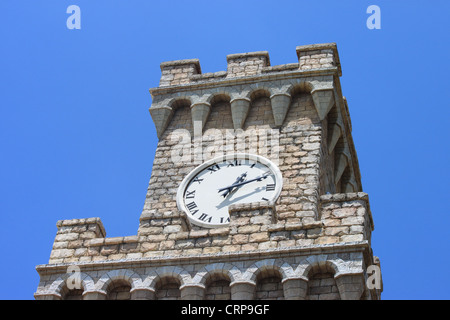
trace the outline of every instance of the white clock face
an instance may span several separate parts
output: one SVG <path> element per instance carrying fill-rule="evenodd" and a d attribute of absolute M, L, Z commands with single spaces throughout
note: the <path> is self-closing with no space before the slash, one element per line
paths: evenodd
<path fill-rule="evenodd" d="M 178 190 L 177 199 L 178 208 L 186 213 L 191 222 L 196 225 L 206 227 L 215 227 L 226 226 L 230 221 L 228 207 L 233 204 L 267 201 L 275 202 L 281 192 L 282 180 L 280 171 L 273 163 L 263 157 L 245 154 L 235 154 L 214 159 L 206 162 L 195 169 L 184 179 Z"/>

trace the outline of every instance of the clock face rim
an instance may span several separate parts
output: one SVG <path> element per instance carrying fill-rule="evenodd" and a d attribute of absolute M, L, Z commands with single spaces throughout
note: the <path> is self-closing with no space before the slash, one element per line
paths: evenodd
<path fill-rule="evenodd" d="M 209 228 L 227 227 L 229 224 L 217 224 L 200 221 L 191 216 L 191 215 L 185 204 L 184 199 L 185 192 L 191 181 L 200 173 L 207 168 L 216 163 L 227 161 L 237 160 L 237 159 L 257 162 L 268 167 L 271 172 L 274 176 L 276 183 L 274 195 L 267 203 L 274 203 L 280 196 L 283 185 L 283 181 L 281 172 L 276 164 L 264 157 L 257 155 L 246 153 L 234 153 L 232 154 L 220 156 L 206 161 L 201 164 L 189 172 L 182 181 L 178 188 L 176 198 L 177 208 L 185 214 L 191 223 L 197 226 Z"/>

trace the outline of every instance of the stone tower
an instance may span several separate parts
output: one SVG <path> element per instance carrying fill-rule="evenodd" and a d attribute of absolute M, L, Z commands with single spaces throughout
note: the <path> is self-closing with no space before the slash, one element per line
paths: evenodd
<path fill-rule="evenodd" d="M 340 85 L 341 67 L 336 45 L 329 43 L 296 47 L 298 63 L 271 66 L 267 51 L 227 55 L 227 70 L 213 73 L 202 73 L 198 59 L 172 61 L 161 63 L 162 74 L 159 87 L 151 89 L 152 104 L 149 110 L 155 126 L 159 140 L 137 235 L 108 238 L 99 218 L 90 218 L 58 221 L 56 236 L 48 264 L 36 266 L 41 281 L 34 295 L 36 299 L 320 299 L 380 299 L 382 285 L 378 258 L 374 256 L 371 247 L 371 236 L 374 226 L 367 193 L 362 192 L 358 161 L 351 133 L 351 124 L 347 102 L 342 94 Z M 233 165 L 233 157 L 237 154 L 255 155 L 268 159 L 282 179 L 277 182 L 279 193 L 270 198 L 264 194 L 276 188 L 267 183 L 254 192 L 262 192 L 257 201 L 236 201 L 227 207 L 228 213 L 220 219 L 221 225 L 210 226 L 196 223 L 188 214 L 196 214 L 202 222 L 211 223 L 213 217 L 198 211 L 191 202 L 184 207 L 182 202 L 195 192 L 179 190 L 188 175 L 213 158 L 231 156 L 216 167 L 223 170 Z M 242 179 L 225 191 L 238 192 L 242 186 L 260 182 L 267 178 L 266 174 L 250 180 Z M 214 176 L 214 168 L 203 165 Z"/>

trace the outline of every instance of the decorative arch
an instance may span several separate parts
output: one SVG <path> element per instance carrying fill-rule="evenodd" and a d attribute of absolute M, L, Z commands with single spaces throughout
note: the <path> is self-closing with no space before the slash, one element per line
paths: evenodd
<path fill-rule="evenodd" d="M 283 260 L 277 259 L 266 259 L 257 262 L 247 269 L 243 276 L 244 279 L 252 282 L 256 282 L 257 277 L 263 272 L 267 272 L 271 273 L 278 272 L 283 280 L 294 277 L 295 275 L 294 271 L 291 265 L 287 263 Z"/>
<path fill-rule="evenodd" d="M 191 277 L 189 273 L 185 269 L 175 266 L 169 266 L 157 268 L 150 273 L 143 282 L 143 287 L 152 289 L 150 290 L 155 290 L 157 284 L 161 279 L 171 278 L 175 279 L 180 283 L 180 287 L 188 283 L 191 283 Z"/>
<path fill-rule="evenodd" d="M 334 95 L 334 89 L 332 83 L 312 81 L 302 81 L 297 83 L 292 83 L 289 89 L 289 92 L 292 97 L 299 94 L 303 93 L 307 93 L 311 94 L 314 104 L 314 106 L 320 119 L 320 120 L 324 120 L 329 112 L 333 106 L 335 102 Z"/>
<path fill-rule="evenodd" d="M 192 104 L 191 97 L 187 96 L 179 96 L 172 98 L 169 100 L 167 105 L 174 111 L 175 111 L 179 108 L 184 107 L 190 107 Z"/>
<path fill-rule="evenodd" d="M 255 100 L 263 97 L 268 98 L 272 95 L 271 92 L 270 88 L 264 87 L 257 87 L 250 91 L 249 92 L 248 97 L 252 103 Z"/>
<path fill-rule="evenodd" d="M 177 97 L 170 98 L 166 105 L 169 107 L 174 111 L 180 107 L 189 106 L 192 104 L 191 97 L 189 96 L 175 96 Z"/>
<path fill-rule="evenodd" d="M 67 273 L 66 273 L 57 278 L 50 286 L 49 291 L 50 294 L 53 294 L 59 296 L 63 299 L 65 294 L 66 294 L 69 290 L 67 286 L 67 282 L 68 278 L 73 274 Z M 83 290 L 83 292 L 90 291 L 94 290 L 95 285 L 93 280 L 88 274 L 84 273 L 80 273 L 81 287 Z"/>
<path fill-rule="evenodd" d="M 131 290 L 132 290 L 141 286 L 142 280 L 140 276 L 132 270 L 126 269 L 119 269 L 117 270 L 112 270 L 108 272 L 101 276 L 99 280 L 97 281 L 95 291 L 105 292 L 106 293 L 111 284 L 115 281 L 122 280 L 130 284 Z"/>
<path fill-rule="evenodd" d="M 176 266 L 159 267 L 152 271 L 144 281 L 145 285 L 145 288 L 154 292 L 155 292 L 156 299 L 179 299 L 181 294 L 181 288 L 187 283 L 191 283 L 191 277 L 189 273 L 184 269 Z M 172 283 L 176 283 L 178 293 L 174 295 L 166 296 L 170 292 L 166 289 L 175 289 L 170 287 L 174 284 Z M 162 296 L 158 296 L 161 294 L 162 292 Z M 169 285 L 169 288 L 166 287 Z"/>
<path fill-rule="evenodd" d="M 291 266 L 282 259 L 265 259 L 267 260 L 258 261 L 247 270 L 247 273 L 250 274 L 249 280 L 255 283 L 255 299 L 284 299 L 285 297 L 283 286 L 283 282 L 294 275 L 294 273 Z"/>
<path fill-rule="evenodd" d="M 240 271 L 231 264 L 227 263 L 216 263 L 207 265 L 194 276 L 191 282 L 195 284 L 200 284 L 205 286 L 208 280 L 211 276 L 218 275 L 222 275 L 228 279 L 232 282 L 236 281 L 241 273 Z"/>
<path fill-rule="evenodd" d="M 307 279 L 311 272 L 314 271 L 321 270 L 330 272 L 335 275 L 339 273 L 342 264 L 338 264 L 334 259 L 330 259 L 327 255 L 313 255 L 301 261 L 295 271 L 296 274 Z"/>
<path fill-rule="evenodd" d="M 311 82 L 307 81 L 301 81 L 303 82 L 294 83 L 287 87 L 286 92 L 288 93 L 293 97 L 298 94 L 303 93 L 310 93 L 314 90 L 314 86 Z"/>
<path fill-rule="evenodd" d="M 335 261 L 336 257 L 332 255 L 331 256 L 323 255 L 319 255 L 317 256 L 312 256 L 306 259 L 309 264 L 302 270 L 304 275 L 308 280 L 305 294 L 305 298 L 313 300 L 321 299 L 334 300 L 340 300 L 341 298 L 337 284 L 336 278 L 340 270 L 340 265 Z M 324 286 L 324 281 L 328 285 Z"/>
<path fill-rule="evenodd" d="M 225 91 L 217 91 L 217 92 L 210 94 L 206 100 L 206 102 L 210 104 L 212 106 L 218 103 L 222 102 L 226 102 L 230 103 L 231 99 L 231 96 L 229 92 Z"/>

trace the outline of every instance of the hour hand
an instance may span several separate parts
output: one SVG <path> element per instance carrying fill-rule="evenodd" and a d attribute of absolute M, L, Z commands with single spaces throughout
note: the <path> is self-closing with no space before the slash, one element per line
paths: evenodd
<path fill-rule="evenodd" d="M 241 182 L 236 182 L 232 185 L 224 188 L 219 189 L 218 193 L 219 192 L 221 192 L 225 190 L 229 190 L 223 195 L 226 196 L 231 189 L 247 184 L 254 181 L 260 181 L 267 178 L 270 174 L 269 170 L 268 172 L 263 173 L 261 176 L 257 177 L 256 178 Z"/>
<path fill-rule="evenodd" d="M 236 189 L 235 189 L 237 184 L 238 184 L 244 181 L 247 175 L 247 172 L 244 173 L 236 179 L 236 180 L 231 186 L 224 188 L 222 188 L 218 191 L 219 193 L 225 190 L 226 190 L 222 195 L 224 198 L 228 196 L 228 195 L 234 191 L 238 190 Z"/>

